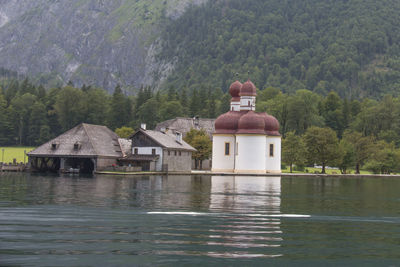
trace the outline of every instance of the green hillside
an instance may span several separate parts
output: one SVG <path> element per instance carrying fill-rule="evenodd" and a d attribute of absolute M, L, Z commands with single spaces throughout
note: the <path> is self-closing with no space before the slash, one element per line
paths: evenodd
<path fill-rule="evenodd" d="M 334 89 L 340 96 L 349 98 L 362 96 L 379 97 L 386 93 L 400 94 L 400 30 L 398 26 L 400 19 L 400 3 L 396 0 L 373 1 L 343 0 L 332 1 L 326 0 L 226 0 L 224 1 L 209 1 L 206 5 L 191 8 L 177 20 L 170 22 L 163 33 L 164 45 L 161 58 L 168 60 L 178 57 L 178 62 L 174 71 L 165 84 L 166 89 L 171 86 L 178 88 L 185 86 L 193 89 L 202 86 L 217 87 L 226 90 L 234 77 L 234 73 L 239 72 L 241 81 L 249 76 L 260 89 L 270 86 L 280 87 L 284 92 L 294 92 L 299 89 L 308 89 L 318 93 L 325 94 Z"/>

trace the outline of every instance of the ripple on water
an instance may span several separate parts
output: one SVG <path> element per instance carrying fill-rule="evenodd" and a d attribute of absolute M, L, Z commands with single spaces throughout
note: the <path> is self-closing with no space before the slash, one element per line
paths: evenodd
<path fill-rule="evenodd" d="M 21 176 L 17 179 L 0 177 L 0 265 L 65 266 L 137 265 L 203 265 L 207 264 L 224 265 L 264 265 L 268 263 L 289 264 L 295 259 L 298 264 L 340 263 L 340 259 L 351 259 L 355 264 L 360 263 L 359 259 L 379 259 L 387 263 L 398 260 L 399 216 L 397 203 L 400 196 L 398 182 L 374 180 L 328 180 L 324 183 L 313 179 L 286 179 L 262 177 L 253 178 L 217 177 L 143 177 L 131 178 L 99 177 L 95 178 L 41 177 L 29 177 Z M 374 197 L 378 188 L 386 194 L 379 196 L 379 202 Z M 342 195 L 350 190 L 352 194 Z"/>

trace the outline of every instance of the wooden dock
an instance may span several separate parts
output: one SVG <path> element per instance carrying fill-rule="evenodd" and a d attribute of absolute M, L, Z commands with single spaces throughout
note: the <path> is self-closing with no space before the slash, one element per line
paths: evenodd
<path fill-rule="evenodd" d="M 26 165 L 22 163 L 18 164 L 4 164 L 0 163 L 0 172 L 22 172 L 26 170 Z"/>

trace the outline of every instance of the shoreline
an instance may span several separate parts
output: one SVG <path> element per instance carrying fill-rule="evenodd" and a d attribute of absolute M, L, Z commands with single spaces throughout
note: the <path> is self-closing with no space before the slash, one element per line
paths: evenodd
<path fill-rule="evenodd" d="M 350 178 L 354 178 L 381 177 L 385 178 L 387 177 L 396 178 L 400 178 L 400 175 L 396 174 L 325 174 L 303 173 L 267 173 L 263 174 L 245 173 L 234 173 L 220 172 L 202 171 L 180 172 L 127 172 L 98 171 L 94 174 L 101 175 L 107 175 L 130 176 L 155 175 L 195 175 L 218 176 L 244 176 L 263 177 L 267 176 L 274 177 L 278 176 L 285 177 L 321 177 Z"/>

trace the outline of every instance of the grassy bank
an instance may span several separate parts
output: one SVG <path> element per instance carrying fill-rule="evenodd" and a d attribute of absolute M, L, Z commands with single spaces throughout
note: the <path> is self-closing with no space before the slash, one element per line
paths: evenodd
<path fill-rule="evenodd" d="M 3 162 L 8 163 L 13 162 L 14 157 L 17 161 L 18 162 L 24 162 L 24 154 L 26 150 L 26 154 L 34 149 L 34 147 L 0 147 L 0 162 Z M 28 158 L 26 155 L 25 160 L 27 163 Z M 3 154 L 3 150 L 4 148 L 4 152 Z"/>
<path fill-rule="evenodd" d="M 293 173 L 305 173 L 303 174 L 309 173 L 313 174 L 314 173 L 321 173 L 322 169 L 320 168 L 305 167 L 304 171 L 297 171 L 293 170 Z M 324 171 L 326 171 L 326 174 L 341 174 L 340 170 L 338 169 L 328 169 L 328 168 Z M 373 173 L 365 170 L 360 170 L 360 174 L 371 174 Z M 284 168 L 286 169 L 282 169 L 282 172 L 285 173 L 290 173 L 290 168 L 288 167 Z M 347 171 L 347 174 L 354 174 L 356 170 L 352 169 Z"/>

